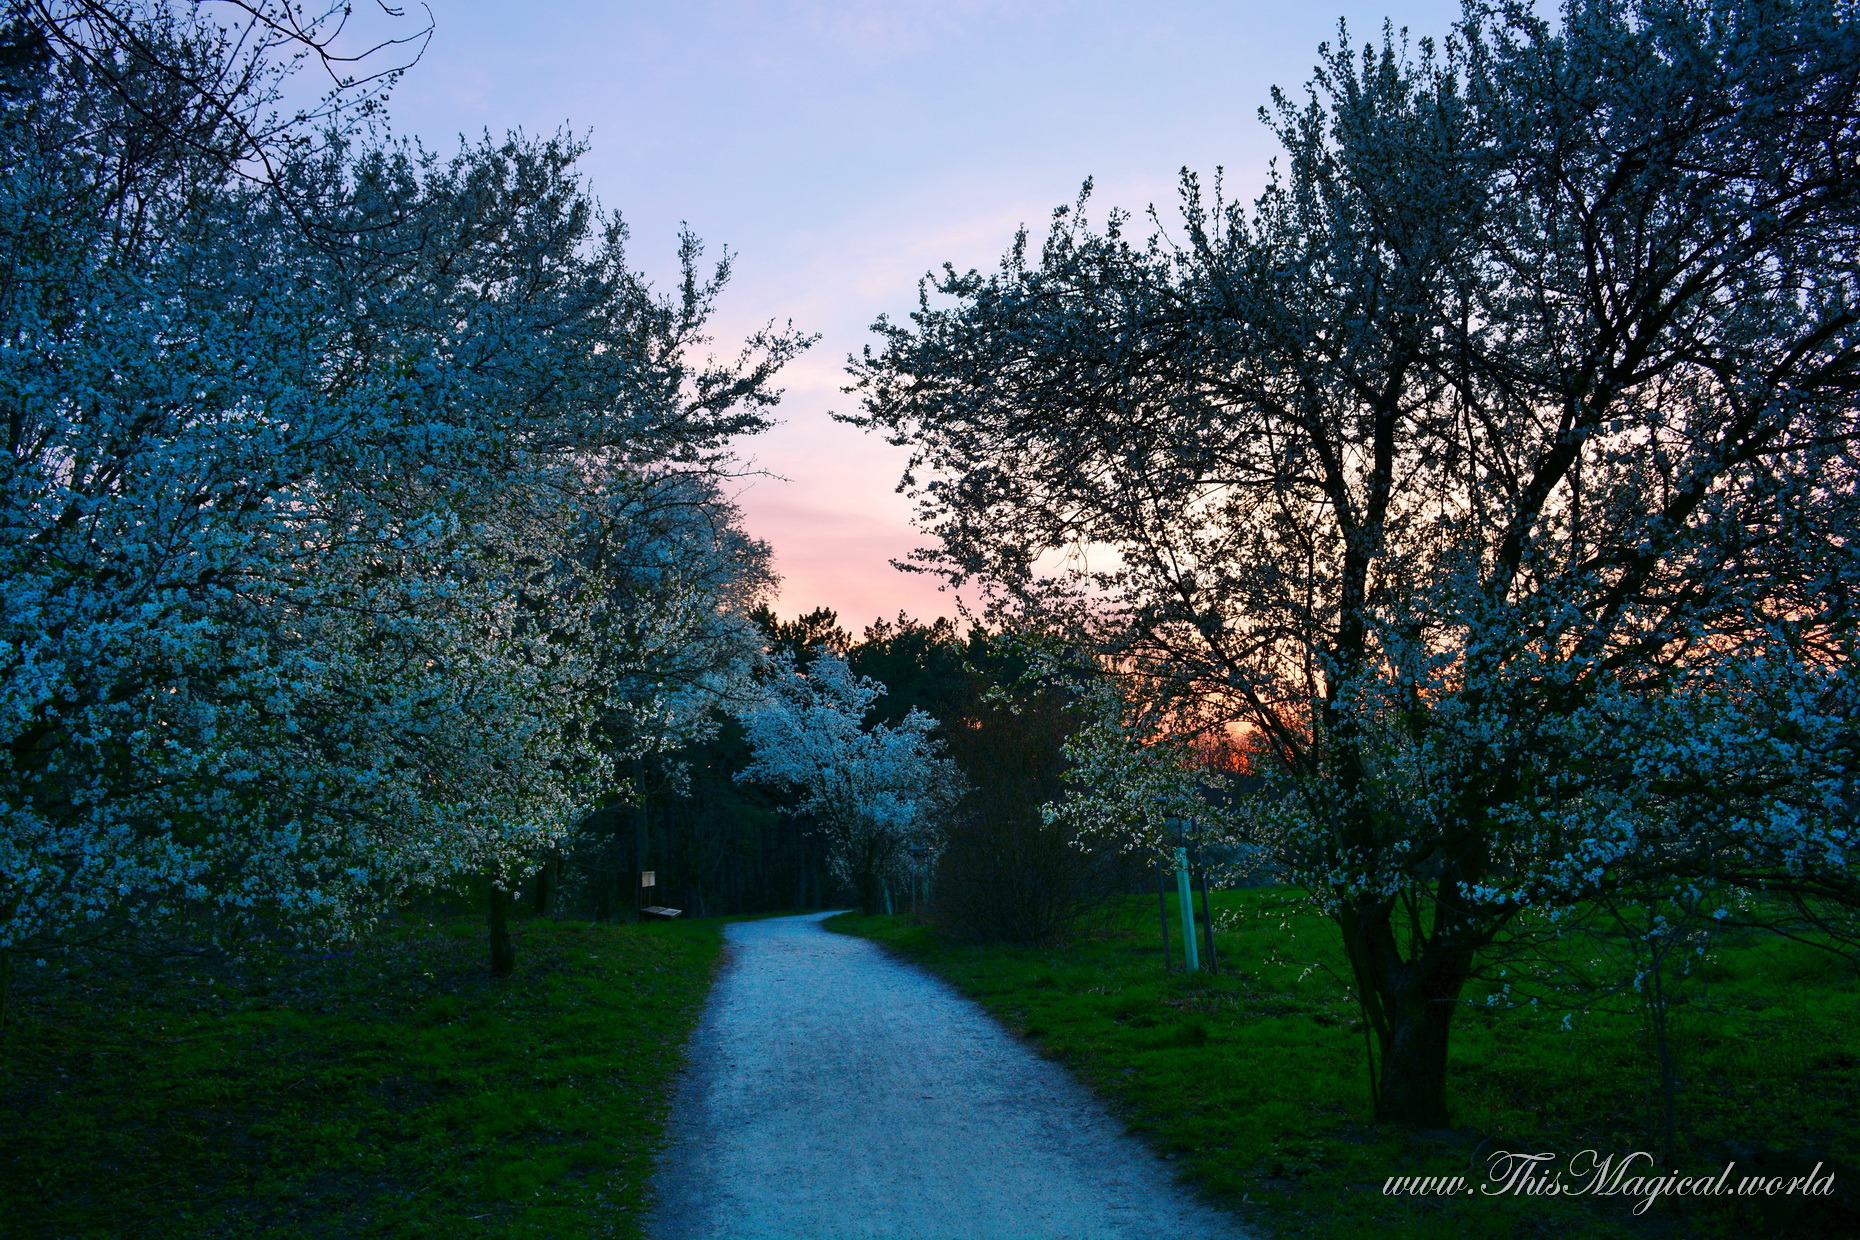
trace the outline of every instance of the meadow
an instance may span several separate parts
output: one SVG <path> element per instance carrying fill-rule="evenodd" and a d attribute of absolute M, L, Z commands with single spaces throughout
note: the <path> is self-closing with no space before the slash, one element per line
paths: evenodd
<path fill-rule="evenodd" d="M 15 969 L 13 1010 L 0 1048 L 0 1234 L 10 1238 L 216 1237 L 625 1238 L 640 1235 L 652 1150 L 663 1127 L 668 1087 L 719 960 L 721 920 L 615 925 L 534 919 L 519 926 L 520 971 L 502 982 L 486 973 L 483 921 L 466 917 L 408 917 L 341 948 L 294 953 L 262 948 L 155 959 L 74 953 Z"/>
<path fill-rule="evenodd" d="M 1214 892 L 1221 973 L 1164 974 L 1156 897 L 1122 897 L 1064 944 L 1043 948 L 970 946 L 946 941 L 912 916 L 840 916 L 829 927 L 872 938 L 940 974 L 1095 1088 L 1196 1187 L 1272 1236 L 1358 1238 L 1502 1237 L 1845 1236 L 1860 1233 L 1855 1154 L 1860 1147 L 1860 1000 L 1852 967 L 1809 946 L 1774 937 L 1722 935 L 1674 996 L 1669 1020 L 1679 1077 L 1676 1172 L 1718 1174 L 1735 1160 L 1733 1176 L 1805 1173 L 1817 1160 L 1836 1175 L 1829 1197 L 1661 1198 L 1635 1215 L 1636 1198 L 1482 1193 L 1494 1152 L 1660 1151 L 1660 1088 L 1646 1016 L 1628 1002 L 1530 1003 L 1529 987 L 1515 987 L 1510 1003 L 1468 1008 L 1455 1027 L 1451 1073 L 1452 1129 L 1415 1133 L 1372 1124 L 1364 1028 L 1342 980 L 1345 967 L 1330 924 L 1279 890 Z M 1466 1176 L 1460 1195 L 1388 1196 L 1391 1176 Z M 1181 940 L 1173 897 L 1169 903 L 1178 970 Z"/>
<path fill-rule="evenodd" d="M 640 1236 L 653 1148 L 662 1129 L 671 1080 L 720 958 L 720 919 L 620 926 L 536 918 L 519 924 L 520 972 L 500 982 L 483 969 L 483 925 L 471 917 L 409 915 L 339 949 L 288 953 L 271 946 L 149 958 L 76 952 L 18 969 L 0 1060 L 0 1232 L 8 1237 Z M 1854 970 L 1809 946 L 1751 933 L 1722 935 L 1673 995 L 1671 1025 L 1679 1075 L 1677 1171 L 1794 1174 L 1819 1161 L 1836 1175 L 1826 1198 L 1662 1199 L 1636 1215 L 1633 1197 L 1387 1196 L 1389 1176 L 1446 1175 L 1479 1185 L 1494 1151 L 1658 1150 L 1660 1097 L 1645 1013 L 1620 1000 L 1531 1004 L 1525 985 L 1505 1004 L 1469 1007 L 1455 1029 L 1451 1129 L 1415 1134 L 1370 1123 L 1365 1039 L 1329 925 L 1280 891 L 1216 892 L 1220 972 L 1183 976 L 1173 899 L 1169 908 L 1177 971 L 1165 975 L 1154 896 L 1117 899 L 1064 943 L 1035 949 L 951 944 L 914 916 L 838 916 L 829 927 L 867 936 L 941 974 L 1094 1087 L 1195 1186 L 1269 1235 L 1285 1237 L 1625 1237 L 1853 1235 L 1856 1221 L 1852 1152 L 1860 1135 L 1860 1043 Z"/>

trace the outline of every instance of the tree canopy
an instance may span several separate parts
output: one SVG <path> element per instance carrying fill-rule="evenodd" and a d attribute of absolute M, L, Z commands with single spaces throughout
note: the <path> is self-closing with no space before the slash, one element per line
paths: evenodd
<path fill-rule="evenodd" d="M 327 53 L 339 6 L 318 22 L 271 0 L 237 6 L 249 26 L 224 30 L 208 12 L 121 0 L 6 6 L 8 69 L 0 116 L 0 396 L 8 412 L 8 454 L 0 488 L 0 715 L 8 746 L 0 840 L 0 949 L 90 924 L 202 905 L 300 927 L 349 925 L 407 886 L 518 870 L 582 816 L 611 778 L 616 757 L 702 732 L 761 652 L 748 612 L 772 585 L 767 548 L 747 537 L 720 488 L 734 439 L 767 426 L 775 371 L 809 341 L 772 328 L 720 362 L 704 331 L 730 263 L 705 270 L 696 238 L 682 238 L 680 286 L 663 295 L 628 265 L 624 224 L 591 201 L 574 168 L 582 145 L 566 137 L 483 139 L 448 157 L 373 137 L 366 124 L 383 79 L 341 75 L 322 107 L 273 116 L 294 57 Z"/>
<path fill-rule="evenodd" d="M 1778 873 L 1845 871 L 1852 864 L 1852 592 L 1856 414 L 1855 139 L 1860 33 L 1850 6 L 1825 0 L 1570 0 L 1554 24 L 1521 3 L 1470 3 L 1448 39 L 1328 45 L 1304 99 L 1279 94 L 1267 114 L 1285 158 L 1251 210 L 1184 173 L 1180 217 L 1135 237 L 1127 214 L 1089 222 L 1089 186 L 1034 250 L 1024 232 L 995 273 L 945 271 L 923 287 L 920 308 L 851 366 L 866 425 L 909 445 L 923 525 L 938 539 L 923 566 L 992 587 L 1000 613 L 1042 616 L 1080 630 L 1167 731 L 1254 738 L 1278 784 L 1248 821 L 1337 919 L 1383 1059 L 1379 1116 L 1440 1124 L 1449 1024 L 1477 954 L 1519 918 L 1627 884 L 1687 882 L 1743 865 Z"/>

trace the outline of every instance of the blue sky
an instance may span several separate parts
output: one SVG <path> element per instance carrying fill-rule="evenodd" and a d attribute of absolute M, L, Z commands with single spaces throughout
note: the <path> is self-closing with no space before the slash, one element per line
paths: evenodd
<path fill-rule="evenodd" d="M 826 416 L 853 403 L 840 392 L 846 355 L 864 345 L 876 314 L 910 309 L 918 275 L 949 260 L 961 267 L 992 265 L 1023 221 L 1036 229 L 1091 175 L 1099 207 L 1171 206 L 1178 168 L 1225 169 L 1230 190 L 1251 197 L 1263 181 L 1274 144 L 1256 115 L 1275 84 L 1300 93 L 1324 41 L 1347 16 L 1355 43 L 1378 34 L 1385 17 L 1416 35 L 1444 35 L 1459 6 L 1439 0 L 1400 0 L 1401 8 L 1323 0 L 1316 5 L 945 0 L 626 3 L 428 0 L 437 28 L 424 56 L 393 95 L 393 127 L 445 152 L 461 134 L 570 128 L 593 143 L 582 165 L 595 193 L 630 222 L 635 266 L 668 277 L 680 222 L 739 257 L 717 326 L 720 346 L 775 318 L 823 337 L 786 375 L 781 428 L 744 446 L 758 466 L 782 477 L 749 481 L 740 497 L 751 531 L 774 545 L 784 612 L 832 605 L 854 631 L 882 613 L 954 614 L 951 597 L 887 564 L 920 543 L 896 485 L 904 453 Z"/>

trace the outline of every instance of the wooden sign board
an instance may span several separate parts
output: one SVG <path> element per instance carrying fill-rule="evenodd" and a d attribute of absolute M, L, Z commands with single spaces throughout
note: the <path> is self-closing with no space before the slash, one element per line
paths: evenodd
<path fill-rule="evenodd" d="M 656 885 L 656 872 L 652 871 L 645 871 L 641 873 L 641 882 L 640 884 L 642 888 L 652 887 Z"/>

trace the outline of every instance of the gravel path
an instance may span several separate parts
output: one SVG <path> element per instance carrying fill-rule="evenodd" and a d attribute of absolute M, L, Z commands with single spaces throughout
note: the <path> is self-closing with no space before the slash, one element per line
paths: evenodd
<path fill-rule="evenodd" d="M 925 972 L 892 959 L 873 943 L 822 929 L 823 914 L 730 924 L 726 930 L 730 956 L 697 1033 L 655 1185 L 660 1202 L 648 1232 L 657 1240 L 1236 1240 L 1244 1233 L 1175 1184 L 1167 1166 L 1126 1133 L 1091 1094 L 1056 1065 L 1034 1056 L 974 1004 Z"/>

